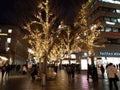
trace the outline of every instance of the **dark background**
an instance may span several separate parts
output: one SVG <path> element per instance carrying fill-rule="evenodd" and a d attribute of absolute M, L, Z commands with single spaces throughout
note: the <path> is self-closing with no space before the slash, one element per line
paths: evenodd
<path fill-rule="evenodd" d="M 35 17 L 32 15 L 37 12 L 37 6 L 39 1 L 40 3 L 40 0 L 0 0 L 0 24 L 6 25 L 4 24 L 13 25 L 22 25 L 28 22 Z M 81 3 L 83 3 L 87 1 L 88 0 L 50 0 L 51 2 L 51 4 L 52 8 L 51 8 L 54 13 L 55 14 L 62 20 L 63 20 L 67 23 L 69 24 L 73 22 L 74 18 L 77 14 L 78 11 L 81 7 Z"/>

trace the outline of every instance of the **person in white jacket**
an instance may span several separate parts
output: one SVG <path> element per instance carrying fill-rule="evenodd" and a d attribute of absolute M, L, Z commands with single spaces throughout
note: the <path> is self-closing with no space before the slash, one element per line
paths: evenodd
<path fill-rule="evenodd" d="M 115 78 L 115 74 L 117 74 L 117 70 L 113 64 L 111 63 L 107 65 L 106 70 L 108 76 L 109 82 L 109 86 L 110 90 L 113 90 L 113 85 L 112 85 L 114 82 L 115 90 L 118 90 L 117 82 Z"/>

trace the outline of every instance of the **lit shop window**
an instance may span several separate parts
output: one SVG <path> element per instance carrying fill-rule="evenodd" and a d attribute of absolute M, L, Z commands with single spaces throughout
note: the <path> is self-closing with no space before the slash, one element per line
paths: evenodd
<path fill-rule="evenodd" d="M 8 33 L 12 33 L 12 29 L 8 29 Z"/>
<path fill-rule="evenodd" d="M 87 70 L 88 66 L 87 68 L 87 60 L 86 59 L 82 59 L 81 62 L 81 70 Z"/>
<path fill-rule="evenodd" d="M 11 43 L 11 38 L 7 38 L 7 43 Z"/>
<path fill-rule="evenodd" d="M 111 18 L 111 22 L 117 22 L 117 19 L 115 18 Z"/>

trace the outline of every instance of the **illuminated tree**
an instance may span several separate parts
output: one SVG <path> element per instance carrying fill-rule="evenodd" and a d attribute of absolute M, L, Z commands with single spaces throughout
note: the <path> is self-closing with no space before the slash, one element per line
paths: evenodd
<path fill-rule="evenodd" d="M 50 55 L 51 50 L 55 42 L 54 41 L 56 40 L 57 36 L 59 33 L 60 32 L 56 31 L 55 30 L 53 27 L 53 26 L 55 23 L 56 18 L 53 14 L 50 9 L 49 2 L 49 0 L 43 0 L 43 1 L 39 3 L 38 7 L 38 11 L 39 10 L 37 14 L 35 14 L 35 19 L 36 20 L 32 21 L 25 26 L 23 27 L 30 33 L 27 35 L 26 36 L 29 41 L 29 45 L 30 44 L 35 53 L 35 56 L 39 59 L 44 58 L 43 61 L 44 65 L 43 69 L 44 67 L 43 73 L 46 74 L 47 72 L 47 62 Z"/>
<path fill-rule="evenodd" d="M 100 47 L 101 46 L 97 44 L 98 39 L 102 39 L 100 37 L 100 29 L 101 25 L 100 22 L 97 23 L 90 26 L 87 25 L 86 10 L 86 4 L 84 4 L 83 3 L 82 8 L 78 14 L 78 18 L 77 16 L 75 23 L 74 24 L 75 27 L 78 31 L 77 30 L 78 34 L 78 40 L 79 42 L 77 43 L 81 44 L 81 49 L 84 51 L 91 51 L 89 52 L 94 53 L 94 49 L 92 48 L 96 47 Z"/>
<path fill-rule="evenodd" d="M 70 64 L 70 57 L 71 53 L 78 51 L 82 51 L 80 50 L 86 51 L 84 50 L 90 51 L 88 50 L 93 51 L 93 47 L 96 46 L 95 43 L 96 37 L 98 37 L 100 33 L 99 34 L 99 30 L 97 30 L 99 26 L 97 23 L 95 28 L 91 30 L 88 26 L 87 24 L 86 17 L 85 7 L 83 4 L 82 8 L 78 14 L 78 16 L 77 16 L 73 27 L 65 25 L 63 22 L 63 25 L 64 27 L 57 30 L 52 27 L 54 26 L 56 19 L 56 17 L 51 11 L 49 3 L 49 0 L 43 0 L 38 6 L 38 10 L 39 10 L 37 14 L 35 14 L 35 20 L 27 24 L 24 28 L 29 32 L 27 36 L 27 40 L 28 39 L 31 46 L 35 53 L 35 57 L 36 55 L 37 59 L 39 59 L 43 58 L 44 66 L 44 72 L 42 73 L 46 74 L 47 68 L 47 61 L 52 58 L 58 59 L 64 56 L 65 53 L 68 54 L 69 62 Z"/>

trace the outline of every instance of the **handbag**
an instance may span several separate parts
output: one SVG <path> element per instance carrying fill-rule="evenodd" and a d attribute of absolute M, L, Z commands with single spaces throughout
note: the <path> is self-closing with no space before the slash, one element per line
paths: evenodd
<path fill-rule="evenodd" d="M 115 74 L 115 80 L 118 81 L 119 81 L 119 77 Z"/>

